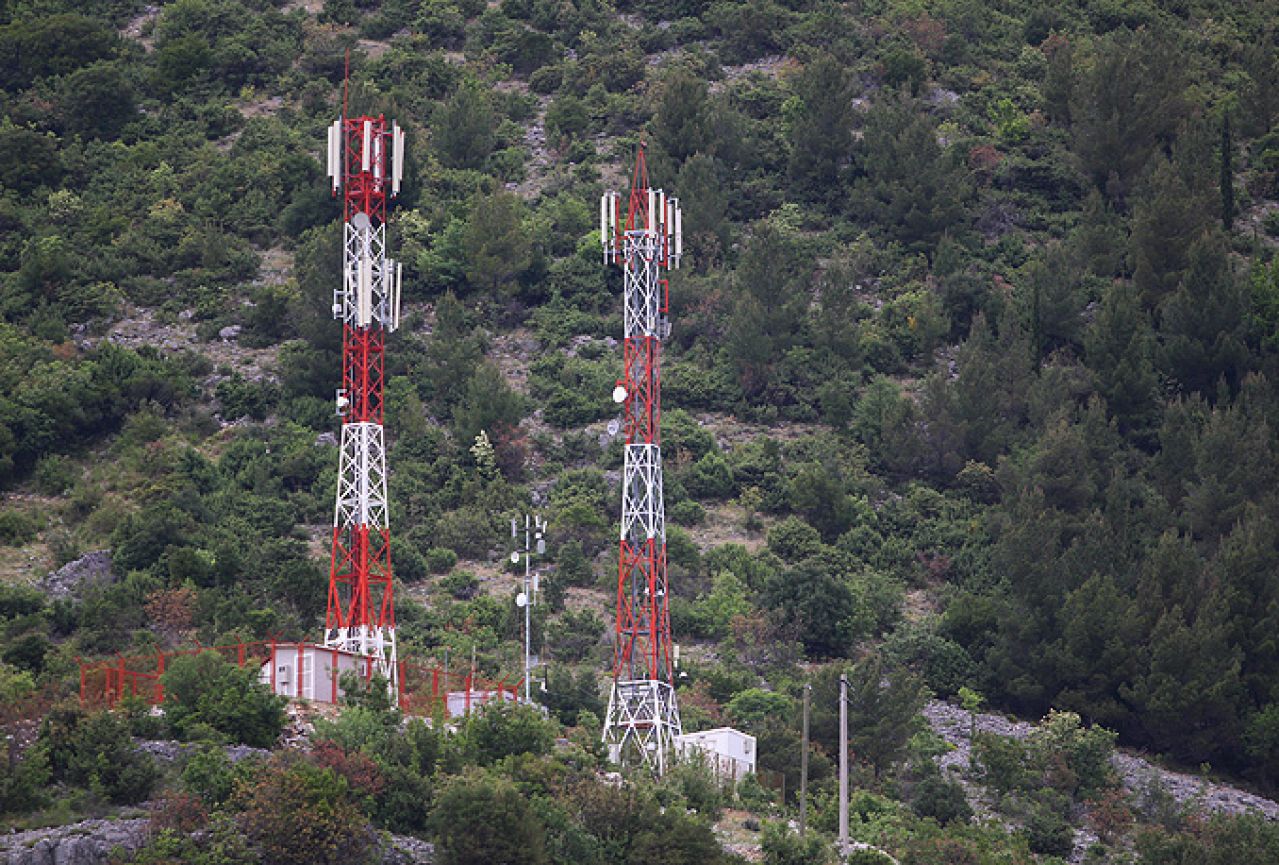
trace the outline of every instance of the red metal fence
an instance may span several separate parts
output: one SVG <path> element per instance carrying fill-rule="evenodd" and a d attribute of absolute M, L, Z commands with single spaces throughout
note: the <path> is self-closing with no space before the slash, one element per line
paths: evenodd
<path fill-rule="evenodd" d="M 173 658 L 215 652 L 242 667 L 253 665 L 260 667 L 286 649 L 326 651 L 325 647 L 310 644 L 270 640 L 208 647 L 198 645 L 194 648 L 142 655 L 123 656 L 97 661 L 79 660 L 81 701 L 87 704 L 111 707 L 124 697 L 137 697 L 154 706 L 164 701 L 163 675 Z M 469 714 L 473 707 L 494 701 L 517 702 L 522 682 L 508 684 L 505 679 L 495 681 L 476 676 L 470 672 L 450 671 L 438 666 L 403 660 L 398 662 L 399 708 L 406 713 L 447 717 Z M 373 668 L 368 664 L 364 678 L 371 678 Z M 337 697 L 337 684 L 335 680 L 332 696 Z"/>

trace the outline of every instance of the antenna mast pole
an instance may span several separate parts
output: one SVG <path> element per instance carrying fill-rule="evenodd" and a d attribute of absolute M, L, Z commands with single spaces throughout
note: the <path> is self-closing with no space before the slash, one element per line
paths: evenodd
<path fill-rule="evenodd" d="M 404 131 L 381 116 L 347 116 L 347 85 L 344 81 L 342 117 L 328 128 L 327 165 L 333 194 L 343 194 L 344 260 L 342 277 L 333 294 L 332 314 L 343 327 L 342 384 L 336 395 L 336 412 L 342 420 L 338 481 L 332 541 L 331 568 L 324 645 L 372 659 L 365 671 L 386 677 L 393 699 L 398 700 L 401 683 L 398 673 L 388 515 L 386 458 L 383 420 L 384 351 L 386 335 L 399 327 L 401 266 L 386 255 L 386 201 L 398 193 L 402 176 Z"/>
<path fill-rule="evenodd" d="M 676 737 L 683 733 L 674 688 L 674 665 L 677 660 L 671 637 L 660 441 L 660 347 L 668 332 L 668 282 L 661 271 L 677 268 L 682 252 L 682 215 L 678 200 L 650 186 L 643 144 L 639 146 L 629 198 L 624 206 L 618 193 L 607 193 L 600 201 L 600 229 L 605 261 L 620 264 L 624 274 L 624 372 L 612 396 L 621 405 L 626 438 L 624 462 L 613 682 L 603 734 L 614 762 L 645 766 L 658 777 L 666 771 Z"/>

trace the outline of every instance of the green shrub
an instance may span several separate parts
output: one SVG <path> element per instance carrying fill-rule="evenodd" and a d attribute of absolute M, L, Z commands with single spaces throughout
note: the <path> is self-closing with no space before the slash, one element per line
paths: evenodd
<path fill-rule="evenodd" d="M 911 805 L 916 814 L 922 817 L 931 817 L 942 823 L 955 822 L 966 822 L 971 818 L 973 813 L 967 802 L 962 788 L 957 782 L 944 778 L 938 773 L 931 773 L 919 783 L 914 792 Z"/>
<path fill-rule="evenodd" d="M 433 574 L 446 574 L 457 564 L 458 558 L 457 553 L 450 549 L 437 547 L 428 550 L 425 556 L 427 569 Z"/>
<path fill-rule="evenodd" d="M 1074 833 L 1068 821 L 1052 808 L 1041 805 L 1035 805 L 1028 816 L 1023 830 L 1029 847 L 1032 852 L 1045 855 L 1066 856 L 1072 851 L 1074 842 Z"/>
<path fill-rule="evenodd" d="M 202 652 L 173 659 L 161 680 L 164 688 L 166 713 L 175 731 L 188 738 L 194 738 L 204 725 L 234 741 L 256 747 L 272 747 L 283 728 L 285 700 L 271 693 L 268 687 L 259 682 L 256 664 L 241 668 L 225 660 L 217 652 Z"/>
<path fill-rule="evenodd" d="M 668 513 L 671 519 L 683 526 L 699 526 L 706 521 L 706 509 L 691 499 L 685 499 L 672 505 Z"/>
<path fill-rule="evenodd" d="M 12 509 L 6 509 L 0 512 L 0 546 L 23 546 L 36 539 L 41 527 L 40 521 L 32 515 Z"/>
<path fill-rule="evenodd" d="M 537 710 L 528 706 L 505 703 L 490 703 L 468 719 L 465 733 L 467 746 L 481 765 L 488 765 L 510 755 L 525 754 L 539 755 L 549 753 L 555 739 L 556 726 L 543 718 Z"/>
<path fill-rule="evenodd" d="M 439 582 L 439 587 L 450 594 L 454 598 L 458 600 L 469 600 L 475 597 L 479 590 L 479 583 L 475 575 L 468 571 L 456 571 L 443 578 Z"/>
<path fill-rule="evenodd" d="M 816 832 L 811 832 L 805 837 L 800 836 L 783 823 L 767 822 L 763 824 L 761 843 L 764 865 L 828 865 L 836 859 L 829 845 Z"/>
<path fill-rule="evenodd" d="M 78 706 L 63 706 L 53 710 L 43 721 L 39 742 L 47 751 L 52 778 L 85 787 L 113 804 L 133 804 L 147 799 L 160 777 L 153 757 L 135 748 L 126 718 L 106 711 L 88 714 Z"/>
<path fill-rule="evenodd" d="M 509 780 L 474 772 L 452 778 L 440 791 L 430 822 L 437 843 L 436 852 L 440 865 L 466 865 L 501 862 L 505 865 L 544 865 L 549 861 L 545 848 L 545 828 L 529 798 Z"/>
<path fill-rule="evenodd" d="M 280 865 L 347 865 L 369 861 L 375 836 L 358 804 L 359 797 L 350 787 L 345 778 L 328 768 L 322 768 L 285 756 L 274 761 L 257 774 L 253 781 L 238 788 L 239 822 L 245 834 L 259 851 L 262 861 Z"/>

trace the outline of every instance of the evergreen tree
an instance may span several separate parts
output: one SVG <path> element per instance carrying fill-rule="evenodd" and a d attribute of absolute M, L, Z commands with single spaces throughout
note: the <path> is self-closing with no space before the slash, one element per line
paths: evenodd
<path fill-rule="evenodd" d="M 724 168 L 716 158 L 705 153 L 698 152 L 688 158 L 680 169 L 675 186 L 683 211 L 684 239 L 684 254 L 686 259 L 691 256 L 693 266 L 701 272 L 721 264 L 729 242 L 729 225 L 726 219 L 729 201 Z"/>
<path fill-rule="evenodd" d="M 488 290 L 496 296 L 503 290 L 509 291 L 514 278 L 529 267 L 533 260 L 531 239 L 524 223 L 522 199 L 504 190 L 498 190 L 489 194 L 477 193 L 471 202 L 469 218 L 463 238 L 463 248 L 467 259 L 466 276 L 472 286 Z"/>
<path fill-rule="evenodd" d="M 1070 93 L 1070 117 L 1074 148 L 1084 168 L 1098 188 L 1105 189 L 1112 198 L 1122 198 L 1140 174 L 1157 146 L 1169 142 L 1186 107 L 1182 94 L 1187 82 L 1180 54 L 1157 29 L 1144 29 L 1135 32 L 1121 28 L 1095 40 L 1082 58 L 1075 56 L 1075 78 Z"/>
<path fill-rule="evenodd" d="M 709 97 L 705 80 L 683 67 L 677 67 L 666 76 L 660 89 L 650 130 L 653 142 L 662 154 L 673 161 L 673 170 L 679 170 L 685 161 L 697 153 L 707 153 L 714 145 L 709 119 Z M 693 200 L 681 186 L 679 194 L 682 200 Z"/>
<path fill-rule="evenodd" d="M 795 87 L 798 104 L 794 111 L 789 132 L 791 149 L 789 175 L 796 190 L 810 200 L 830 205 L 836 203 L 842 196 L 840 174 L 851 156 L 853 115 L 851 81 L 844 64 L 829 55 L 822 55 L 806 65 L 796 80 Z"/>
<path fill-rule="evenodd" d="M 959 235 L 965 230 L 965 206 L 969 191 L 954 152 L 942 150 L 933 124 L 912 101 L 896 96 L 877 101 L 866 115 L 864 136 L 857 150 L 862 175 L 855 184 L 851 202 L 859 213 L 871 217 L 884 229 L 908 245 L 931 249 L 943 234 Z"/>
<path fill-rule="evenodd" d="M 1154 344 L 1148 318 L 1141 308 L 1136 292 L 1128 283 L 1116 282 L 1107 288 L 1096 316 L 1085 337 L 1087 366 L 1093 374 L 1098 393 L 1104 398 L 1111 414 L 1118 422 L 1121 430 L 1138 441 L 1144 441 L 1151 435 L 1159 414 L 1158 383 L 1152 359 Z"/>
<path fill-rule="evenodd" d="M 461 400 L 472 373 L 483 360 L 483 343 L 467 320 L 466 310 L 453 293 L 448 291 L 437 303 L 435 328 L 427 345 L 424 361 L 420 368 L 410 369 L 411 377 L 419 379 L 429 409 L 440 414 L 451 413 Z"/>
<path fill-rule="evenodd" d="M 848 713 L 850 758 L 868 763 L 878 778 L 904 758 L 910 738 L 924 726 L 921 711 L 928 697 L 928 689 L 916 675 L 905 669 L 886 670 L 881 654 L 873 654 L 850 667 L 827 666 L 813 680 L 811 738 L 837 761 L 839 753 L 839 676 L 842 671 L 848 678 Z"/>
<path fill-rule="evenodd" d="M 1134 209 L 1133 226 L 1131 238 L 1134 281 L 1140 291 L 1143 302 L 1150 308 L 1157 307 L 1163 299 L 1173 292 L 1189 264 L 1189 249 L 1209 228 L 1210 205 L 1202 190 L 1192 189 L 1171 161 L 1159 160 Z"/>
<path fill-rule="evenodd" d="M 1228 633 L 1219 618 L 1202 613 L 1189 623 L 1178 606 L 1162 616 L 1149 638 L 1150 667 L 1131 688 L 1121 688 L 1121 696 L 1137 708 L 1143 739 L 1158 748 L 1193 764 L 1209 760 L 1220 761 L 1239 738 L 1245 693 L 1240 677 L 1242 651 L 1230 643 Z"/>
<path fill-rule="evenodd" d="M 1178 383 L 1184 392 L 1199 392 L 1211 399 L 1215 397 L 1218 385 L 1222 382 L 1233 391 L 1239 387 L 1248 362 L 1245 326 L 1246 298 L 1243 286 L 1233 273 L 1224 239 L 1215 236 L 1201 239 L 1189 250 L 1186 269 L 1177 288 L 1160 307 L 1158 360 L 1163 371 Z"/>
<path fill-rule="evenodd" d="M 1109 207 L 1100 190 L 1091 189 L 1084 201 L 1080 222 L 1070 236 L 1069 245 L 1074 256 L 1087 272 L 1099 277 L 1108 278 L 1124 273 L 1127 241 L 1122 219 Z"/>
<path fill-rule="evenodd" d="M 458 87 L 450 99 L 435 111 L 432 126 L 432 141 L 442 163 L 449 168 L 477 169 L 483 166 L 494 146 L 497 119 L 479 82 L 468 80 Z"/>
<path fill-rule="evenodd" d="M 807 302 L 806 296 L 800 289 L 800 265 L 793 242 L 787 231 L 771 222 L 764 222 L 747 241 L 732 282 L 734 302 L 728 328 L 725 351 L 736 369 L 741 386 L 747 397 L 754 397 L 766 391 L 774 381 L 776 363 L 800 337 L 798 330 Z"/>
<path fill-rule="evenodd" d="M 1221 123 L 1220 167 L 1220 187 L 1222 218 L 1223 229 L 1228 232 L 1232 230 L 1235 213 L 1235 203 L 1233 161 L 1233 154 L 1230 125 L 1229 112 L 1223 112 Z"/>
<path fill-rule="evenodd" d="M 1011 316 L 1005 316 L 998 335 L 992 333 L 984 317 L 979 315 L 974 320 L 970 335 L 958 351 L 955 409 L 966 434 L 966 455 L 992 466 L 1016 438 L 1027 412 L 1027 394 L 1033 373 L 1032 358 L 1027 339 Z"/>
<path fill-rule="evenodd" d="M 1143 669 L 1142 641 L 1145 635 L 1133 599 L 1120 590 L 1114 578 L 1106 574 L 1095 574 L 1079 588 L 1067 594 L 1060 613 L 1061 635 L 1048 650 L 1054 657 L 1063 685 L 1053 701 L 1054 706 L 1076 711 L 1098 723 L 1121 730 L 1130 730 L 1133 722 L 1132 708 L 1119 697 L 1122 688 L 1130 687 Z"/>
<path fill-rule="evenodd" d="M 1081 284 L 1081 274 L 1070 251 L 1060 244 L 1054 244 L 1041 256 L 1034 259 L 1025 267 L 1019 287 L 1034 356 L 1037 363 L 1054 351 L 1061 349 L 1072 349 L 1078 346 L 1082 323 L 1081 315 L 1085 297 Z"/>

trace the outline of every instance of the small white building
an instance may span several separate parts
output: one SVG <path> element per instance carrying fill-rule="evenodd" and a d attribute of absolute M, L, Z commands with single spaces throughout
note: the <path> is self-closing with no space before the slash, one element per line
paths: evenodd
<path fill-rule="evenodd" d="M 308 643 L 275 643 L 270 646 L 271 656 L 262 664 L 259 681 L 269 686 L 273 693 L 293 699 L 303 699 L 323 703 L 337 703 L 343 698 L 343 692 L 339 680 L 342 675 L 349 672 L 362 676 L 371 676 L 372 659 L 337 649 Z"/>
<path fill-rule="evenodd" d="M 706 760 L 721 778 L 735 782 L 756 771 L 756 737 L 729 727 L 721 727 L 699 732 L 683 734 L 675 738 L 675 749 L 682 758 L 699 754 Z"/>

